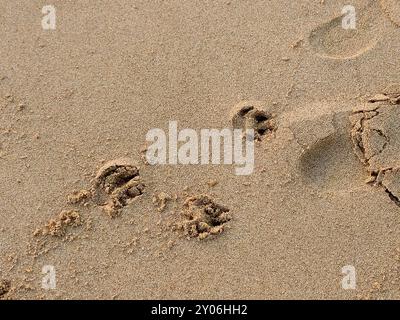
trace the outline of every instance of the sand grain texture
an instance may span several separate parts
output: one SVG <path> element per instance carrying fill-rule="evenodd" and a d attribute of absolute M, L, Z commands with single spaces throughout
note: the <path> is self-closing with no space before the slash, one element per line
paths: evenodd
<path fill-rule="evenodd" d="M 400 299 L 397 270 L 400 233 L 399 182 L 400 115 L 396 85 L 400 83 L 400 63 L 396 52 L 400 51 L 399 11 L 397 1 L 352 0 L 359 14 L 358 28 L 352 31 L 341 29 L 341 10 L 349 1 L 280 0 L 224 1 L 137 1 L 113 0 L 51 1 L 57 10 L 57 30 L 41 29 L 43 2 L 0 0 L 0 177 L 0 280 L 0 299 L 308 299 Z M 236 177 L 232 165 L 180 165 L 150 166 L 143 161 L 146 132 L 154 128 L 168 129 L 168 121 L 178 121 L 178 128 L 252 128 L 256 130 L 254 174 Z M 342 290 L 342 266 L 353 265 L 357 271 L 357 290 Z M 57 289 L 42 290 L 42 267 L 53 265 L 57 274 Z M 176 227 L 183 221 L 192 226 L 185 231 Z M 244 102 L 254 108 L 239 115 Z"/>

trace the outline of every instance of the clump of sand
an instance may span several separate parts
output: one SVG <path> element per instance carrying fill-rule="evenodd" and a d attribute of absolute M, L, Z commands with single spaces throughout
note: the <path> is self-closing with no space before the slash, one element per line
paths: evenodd
<path fill-rule="evenodd" d="M 157 210 L 160 212 L 162 212 L 164 211 L 166 207 L 168 202 L 172 200 L 172 197 L 168 194 L 164 192 L 160 192 L 159 194 L 153 196 L 153 203 L 157 206 Z"/>
<path fill-rule="evenodd" d="M 86 190 L 79 190 L 77 191 L 73 191 L 67 198 L 67 202 L 70 204 L 86 204 L 90 199 L 92 195 L 92 194 L 90 191 Z"/>
<path fill-rule="evenodd" d="M 38 236 L 40 235 L 45 236 L 49 235 L 57 237 L 60 237 L 64 235 L 69 227 L 76 227 L 82 225 L 82 220 L 79 212 L 75 210 L 68 211 L 62 211 L 55 219 L 50 219 L 46 225 L 42 228 L 38 229 L 34 232 L 34 236 Z"/>

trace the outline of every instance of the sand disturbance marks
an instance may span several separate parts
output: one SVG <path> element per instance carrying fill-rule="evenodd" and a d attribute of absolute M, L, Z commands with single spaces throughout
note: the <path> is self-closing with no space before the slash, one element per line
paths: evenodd
<path fill-rule="evenodd" d="M 99 169 L 93 181 L 90 190 L 81 190 L 72 192 L 68 197 L 68 203 L 74 205 L 86 205 L 92 202 L 102 207 L 107 214 L 111 217 L 116 217 L 119 213 L 121 209 L 127 205 L 137 197 L 143 194 L 145 186 L 141 180 L 138 167 L 135 162 L 128 158 L 119 158 L 107 162 Z"/>
<path fill-rule="evenodd" d="M 313 189 L 311 193 L 315 192 L 319 194 L 335 192 L 338 190 L 353 190 L 355 185 L 353 181 L 358 181 L 362 184 L 362 177 L 364 173 L 364 169 L 355 155 L 352 146 L 349 134 L 351 127 L 348 119 L 351 112 L 346 104 L 340 105 L 322 102 L 313 104 L 309 104 L 299 112 L 298 110 L 286 115 L 287 126 L 290 131 L 295 142 L 300 146 L 299 155 L 295 162 L 296 168 L 304 185 Z"/>
<path fill-rule="evenodd" d="M 34 236 L 38 236 L 40 235 L 45 236 L 49 235 L 57 237 L 61 237 L 65 235 L 67 230 L 72 227 L 76 227 L 81 225 L 82 223 L 81 217 L 79 212 L 74 210 L 68 211 L 62 211 L 56 218 L 50 219 L 46 225 L 42 228 L 38 229 L 34 232 Z"/>
<path fill-rule="evenodd" d="M 242 101 L 233 108 L 231 116 L 232 120 L 232 124 L 235 129 L 254 129 L 255 133 L 254 138 L 259 141 L 270 134 L 276 130 L 276 124 L 272 114 L 266 111 L 265 103 L 260 101 Z"/>
<path fill-rule="evenodd" d="M 390 85 L 384 92 L 370 99 L 368 103 L 354 110 L 350 118 L 352 125 L 352 129 L 351 134 L 355 152 L 359 158 L 366 166 L 371 176 L 368 183 L 378 186 L 383 187 L 393 201 L 400 206 L 400 98 L 400 85 Z"/>
<path fill-rule="evenodd" d="M 98 205 L 102 205 L 106 213 L 111 217 L 115 217 L 123 207 L 130 203 L 134 199 L 139 196 L 142 195 L 145 187 L 140 178 L 139 169 L 130 159 L 122 158 L 107 162 L 105 165 L 100 168 L 94 180 L 94 184 L 91 192 L 94 200 Z"/>
<path fill-rule="evenodd" d="M 2 279 L 1 281 L 0 279 L 0 299 L 8 293 L 11 289 L 11 282 L 7 280 Z"/>
<path fill-rule="evenodd" d="M 140 180 L 139 169 L 130 159 L 124 158 L 120 158 L 106 163 L 101 167 L 95 177 L 90 190 L 85 190 L 75 191 L 68 196 L 68 204 L 86 206 L 92 202 L 103 207 L 106 213 L 111 217 L 117 216 L 121 209 L 143 193 L 144 185 Z M 62 237 L 66 235 L 68 229 L 80 226 L 84 223 L 79 210 L 63 210 L 58 216 L 49 220 L 42 228 L 36 229 L 33 236 L 49 236 Z"/>
<path fill-rule="evenodd" d="M 346 14 L 337 17 L 319 26 L 312 31 L 309 37 L 309 43 L 318 56 L 325 58 L 336 59 L 349 59 L 357 57 L 371 49 L 375 46 L 378 41 L 378 33 L 377 23 L 381 12 L 376 0 L 369 0 L 367 5 L 364 8 L 356 9 L 356 27 L 353 29 L 346 29 L 342 27 L 343 20 L 346 19 Z"/>
<path fill-rule="evenodd" d="M 167 203 L 171 201 L 173 199 L 169 194 L 164 192 L 160 192 L 159 194 L 153 196 L 153 201 L 152 199 L 153 204 L 157 206 L 157 211 L 159 212 L 163 212 L 167 206 Z"/>
<path fill-rule="evenodd" d="M 184 209 L 183 212 L 184 221 L 182 222 L 181 227 L 186 235 L 191 238 L 197 238 L 201 240 L 205 239 L 211 236 L 219 235 L 223 232 L 226 225 L 231 219 L 229 209 L 216 203 L 207 195 L 196 196 L 188 197 L 183 204 Z"/>

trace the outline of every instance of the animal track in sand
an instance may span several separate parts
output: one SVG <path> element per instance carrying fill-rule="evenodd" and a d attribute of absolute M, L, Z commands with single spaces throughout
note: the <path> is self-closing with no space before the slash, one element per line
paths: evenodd
<path fill-rule="evenodd" d="M 299 167 L 304 183 L 313 188 L 319 191 L 340 190 L 349 190 L 354 188 L 354 181 L 359 180 L 363 170 L 352 150 L 351 143 L 348 133 L 350 127 L 348 120 L 349 111 L 338 111 L 334 113 L 324 110 L 324 105 L 314 112 L 310 112 L 310 115 L 302 119 L 295 117 L 293 122 L 289 126 L 297 143 L 301 146 L 303 150 L 299 160 Z"/>
<path fill-rule="evenodd" d="M 206 239 L 207 237 L 217 235 L 223 232 L 226 224 L 231 220 L 230 210 L 227 208 L 214 202 L 208 195 L 200 195 L 187 198 L 184 204 L 183 218 L 186 220 L 180 225 L 184 232 L 188 237 L 194 237 L 200 240 Z"/>
<path fill-rule="evenodd" d="M 139 169 L 130 159 L 124 158 L 109 161 L 100 168 L 93 182 L 91 190 L 85 190 L 75 191 L 68 196 L 68 204 L 85 206 L 92 202 L 103 207 L 104 210 L 112 217 L 116 216 L 122 208 L 135 198 L 143 193 L 144 189 L 144 185 L 140 180 Z M 83 221 L 80 211 L 74 210 L 62 210 L 58 216 L 49 220 L 43 227 L 39 228 L 34 231 L 34 236 L 46 236 L 63 237 L 71 227 L 77 227 L 82 225 Z M 88 229 L 92 221 L 91 220 L 87 218 L 86 223 Z"/>
<path fill-rule="evenodd" d="M 400 116 L 400 85 L 391 85 L 380 94 L 372 98 L 365 104 L 354 109 L 350 119 L 352 126 L 351 134 L 354 150 L 359 159 L 366 167 L 370 174 L 370 178 L 368 183 L 382 187 L 389 196 L 396 204 L 400 206 L 400 126 L 399 122 Z"/>
<path fill-rule="evenodd" d="M 81 190 L 72 192 L 68 197 L 68 203 L 74 205 L 86 205 L 93 201 L 97 205 L 101 206 L 111 218 L 117 216 L 121 209 L 130 203 L 135 198 L 143 194 L 145 186 L 140 179 L 139 168 L 131 159 L 125 158 L 118 158 L 105 163 L 98 171 L 95 177 L 90 190 Z"/>
<path fill-rule="evenodd" d="M 357 57 L 374 47 L 378 41 L 379 35 L 376 21 L 380 13 L 379 7 L 375 0 L 370 0 L 364 8 L 356 10 L 356 29 L 343 29 L 342 24 L 343 16 L 339 16 L 321 25 L 312 31 L 309 36 L 309 42 L 313 50 L 321 57 L 333 59 L 349 59 Z"/>
<path fill-rule="evenodd" d="M 232 124 L 235 129 L 254 129 L 254 137 L 256 140 L 260 140 L 276 130 L 276 124 L 272 114 L 266 111 L 265 103 L 258 101 L 242 101 L 233 108 L 231 116 Z"/>
<path fill-rule="evenodd" d="M 139 173 L 139 168 L 132 160 L 125 158 L 122 158 L 110 161 L 100 168 L 94 180 L 94 184 L 92 188 L 92 192 L 93 198 L 96 204 L 103 206 L 104 210 L 108 213 L 110 217 L 115 217 L 121 209 L 143 193 L 145 186 L 142 182 Z"/>

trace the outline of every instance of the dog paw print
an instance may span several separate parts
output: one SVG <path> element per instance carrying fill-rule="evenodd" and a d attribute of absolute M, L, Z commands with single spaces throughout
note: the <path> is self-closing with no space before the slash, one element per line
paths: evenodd
<path fill-rule="evenodd" d="M 255 101 L 242 101 L 236 105 L 233 109 L 232 114 L 232 124 L 235 129 L 244 129 L 242 130 L 250 129 L 254 129 L 254 139 L 260 141 L 267 136 L 276 130 L 276 124 L 272 114 L 266 111 L 265 106 L 263 102 Z"/>
<path fill-rule="evenodd" d="M 227 208 L 214 202 L 208 195 L 200 195 L 187 198 L 184 204 L 184 208 L 183 215 L 185 220 L 182 224 L 182 228 L 184 232 L 188 237 L 195 238 L 202 240 L 212 236 L 218 235 L 223 232 L 227 222 L 231 220 L 230 210 Z"/>
<path fill-rule="evenodd" d="M 145 186 L 142 182 L 139 173 L 139 168 L 129 159 L 122 158 L 107 162 L 98 172 L 94 180 L 92 191 L 93 196 L 96 203 L 103 206 L 104 210 L 108 213 L 110 217 L 115 217 L 123 207 L 130 203 L 135 198 L 143 194 Z"/>

